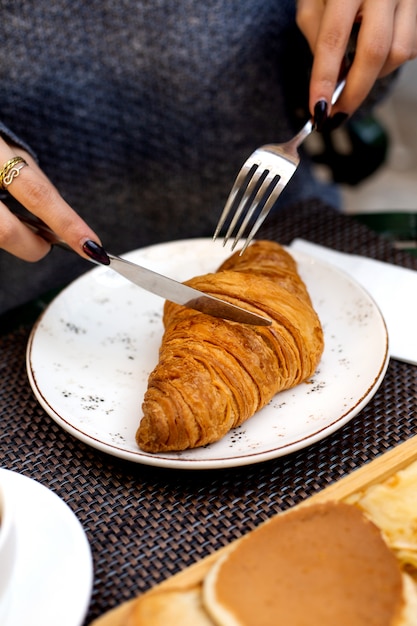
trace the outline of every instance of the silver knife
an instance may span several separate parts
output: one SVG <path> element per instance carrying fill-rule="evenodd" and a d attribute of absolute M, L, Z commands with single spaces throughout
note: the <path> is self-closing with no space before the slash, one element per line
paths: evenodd
<path fill-rule="evenodd" d="M 107 253 L 110 263 L 109 267 L 130 281 L 146 290 L 172 302 L 191 308 L 212 316 L 247 324 L 263 326 L 271 326 L 271 320 L 252 312 L 195 289 L 175 280 L 117 256 Z M 52 244 L 76 253 L 45 224 L 36 218 L 15 214 L 20 220 L 34 232 Z M 94 264 L 100 264 L 90 259 Z"/>

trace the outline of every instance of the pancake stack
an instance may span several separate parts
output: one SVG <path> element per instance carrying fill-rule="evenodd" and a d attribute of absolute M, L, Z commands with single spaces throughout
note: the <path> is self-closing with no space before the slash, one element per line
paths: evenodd
<path fill-rule="evenodd" d="M 342 503 L 324 503 L 301 508 L 275 518 L 237 544 L 234 550 L 216 564 L 205 579 L 203 593 L 204 607 L 217 626 L 271 626 L 275 624 L 317 626 L 398 626 L 412 623 L 407 615 L 410 589 L 398 561 L 383 539 L 380 530 L 354 506 Z"/>
<path fill-rule="evenodd" d="M 417 461 L 383 481 L 356 492 L 342 501 L 330 500 L 311 504 L 307 502 L 289 511 L 275 516 L 222 551 L 220 556 L 212 555 L 206 567 L 204 561 L 179 575 L 101 617 L 91 626 L 165 626 L 172 623 L 187 626 L 304 626 L 417 626 L 417 525 L 416 521 Z"/>

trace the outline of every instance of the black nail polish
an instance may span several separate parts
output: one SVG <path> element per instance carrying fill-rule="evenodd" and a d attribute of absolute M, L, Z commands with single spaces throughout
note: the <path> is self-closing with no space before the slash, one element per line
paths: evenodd
<path fill-rule="evenodd" d="M 347 119 L 349 117 L 347 113 L 341 112 L 337 112 L 335 115 L 330 118 L 329 117 L 328 123 L 327 125 L 329 130 L 335 130 L 335 129 L 340 127 Z"/>
<path fill-rule="evenodd" d="M 87 240 L 82 247 L 83 251 L 92 259 L 98 263 L 105 265 L 110 265 L 110 260 L 107 254 L 102 246 L 91 240 Z"/>
<path fill-rule="evenodd" d="M 320 133 L 327 119 L 327 112 L 328 106 L 326 100 L 320 100 L 315 104 L 314 111 L 314 119 L 313 117 L 314 128 Z"/>

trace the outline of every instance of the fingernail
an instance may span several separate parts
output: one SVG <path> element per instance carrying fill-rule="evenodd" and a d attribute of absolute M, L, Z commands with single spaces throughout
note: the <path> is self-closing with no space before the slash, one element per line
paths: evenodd
<path fill-rule="evenodd" d="M 347 119 L 349 117 L 347 113 L 342 112 L 338 112 L 328 119 L 327 128 L 328 126 L 329 130 L 334 130 L 342 125 Z"/>
<path fill-rule="evenodd" d="M 328 105 L 325 99 L 320 100 L 315 104 L 313 121 L 315 129 L 320 132 L 327 119 L 327 113 Z"/>
<path fill-rule="evenodd" d="M 98 263 L 105 265 L 110 265 L 110 259 L 102 246 L 91 240 L 87 240 L 82 247 L 83 251 L 92 259 Z"/>

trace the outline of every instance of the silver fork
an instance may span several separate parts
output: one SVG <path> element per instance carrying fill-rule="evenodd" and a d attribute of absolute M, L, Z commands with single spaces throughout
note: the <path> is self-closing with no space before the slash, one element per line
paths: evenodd
<path fill-rule="evenodd" d="M 297 148 L 314 129 L 311 118 L 298 133 L 290 141 L 280 144 L 268 144 L 256 149 L 245 162 L 238 174 L 216 228 L 213 238 L 215 240 L 219 235 L 229 215 L 233 215 L 224 238 L 223 245 L 231 238 L 236 225 L 238 228 L 231 249 L 234 250 L 254 214 L 258 209 L 258 215 L 239 254 L 243 253 L 257 232 L 285 187 L 297 169 L 300 159 Z M 345 85 L 345 79 L 337 85 L 332 98 L 332 105 L 336 102 Z M 239 221 L 242 215 L 244 216 L 239 226 Z"/>

